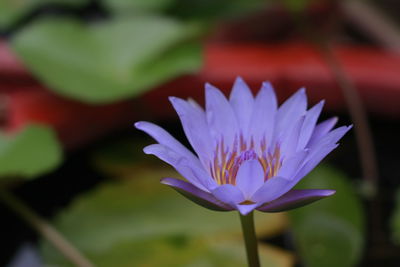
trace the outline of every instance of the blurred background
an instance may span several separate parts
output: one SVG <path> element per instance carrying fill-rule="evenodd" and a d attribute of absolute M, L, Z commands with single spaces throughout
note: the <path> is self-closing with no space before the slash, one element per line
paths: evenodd
<path fill-rule="evenodd" d="M 272 83 L 281 102 L 300 87 L 306 87 L 310 106 L 325 98 L 326 103 L 322 119 L 338 116 L 340 125 L 355 124 L 354 128 L 331 155 L 298 186 L 310 188 L 335 188 L 338 194 L 330 198 L 288 213 L 256 214 L 256 222 L 263 266 L 333 266 L 400 266 L 400 141 L 400 2 L 393 0 L 369 1 L 251 0 L 0 0 L 0 210 L 1 222 L 0 265 L 13 267 L 42 266 L 246 266 L 238 216 L 233 213 L 218 213 L 198 207 L 158 182 L 161 177 L 178 175 L 170 167 L 142 153 L 142 148 L 154 141 L 132 127 L 135 121 L 148 120 L 161 125 L 184 143 L 188 144 L 174 111 L 168 101 L 167 96 L 190 97 L 203 104 L 204 83 L 209 82 L 228 93 L 236 77 L 241 76 L 256 93 L 263 80 Z"/>

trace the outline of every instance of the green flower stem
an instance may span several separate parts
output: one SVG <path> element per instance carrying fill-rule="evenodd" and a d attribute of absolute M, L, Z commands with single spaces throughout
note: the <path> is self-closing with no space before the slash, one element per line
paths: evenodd
<path fill-rule="evenodd" d="M 11 193 L 5 190 L 0 189 L 0 200 L 5 204 L 17 214 L 24 220 L 34 229 L 38 232 L 51 243 L 72 263 L 76 266 L 83 267 L 93 267 L 94 265 L 86 258 L 74 247 L 55 229 L 46 221 L 40 217 L 36 214 L 20 200 Z"/>
<path fill-rule="evenodd" d="M 240 217 L 242 228 L 245 244 L 247 256 L 248 264 L 249 267 L 260 267 L 259 257 L 258 252 L 258 244 L 256 236 L 253 216 L 253 212 L 251 212 L 251 213 L 245 216 L 244 216 L 240 214 Z"/>

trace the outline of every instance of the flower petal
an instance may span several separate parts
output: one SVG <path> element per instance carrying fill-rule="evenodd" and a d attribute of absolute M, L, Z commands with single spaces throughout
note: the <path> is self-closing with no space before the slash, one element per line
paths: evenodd
<path fill-rule="evenodd" d="M 283 133 L 289 130 L 293 127 L 294 123 L 297 122 L 299 118 L 305 114 L 307 106 L 307 100 L 304 87 L 295 93 L 280 106 L 277 113 L 276 126 L 275 136 L 279 138 Z"/>
<path fill-rule="evenodd" d="M 165 184 L 171 187 L 184 196 L 199 205 L 212 210 L 221 211 L 225 211 L 232 210 L 232 208 L 224 203 L 223 203 L 217 199 L 211 194 L 203 191 L 191 184 L 187 182 L 178 179 L 172 178 L 162 178 L 161 183 Z"/>
<path fill-rule="evenodd" d="M 310 149 L 312 149 L 320 147 L 326 145 L 332 144 L 336 144 L 352 127 L 352 125 L 348 126 L 344 126 L 337 128 L 330 132 L 321 138 L 311 146 L 310 145 Z"/>
<path fill-rule="evenodd" d="M 309 110 L 306 115 L 305 118 L 300 134 L 299 140 L 297 145 L 297 149 L 303 149 L 307 144 L 310 138 L 313 133 L 316 123 L 321 112 L 325 101 L 321 101 L 316 105 Z"/>
<path fill-rule="evenodd" d="M 307 147 L 309 147 L 315 143 L 322 137 L 330 131 L 336 124 L 338 120 L 338 118 L 337 117 L 333 117 L 322 122 L 317 125 L 314 130 L 307 145 Z"/>
<path fill-rule="evenodd" d="M 177 153 L 190 160 L 198 162 L 197 164 L 201 164 L 200 163 L 199 159 L 188 149 L 178 141 L 165 130 L 157 125 L 149 122 L 142 121 L 134 123 L 136 128 L 145 132 L 152 137 L 159 143 L 171 149 Z"/>
<path fill-rule="evenodd" d="M 285 185 L 284 182 L 281 182 L 275 187 L 280 189 L 280 194 L 273 195 L 278 197 L 283 194 L 284 194 L 294 187 L 302 178 L 306 175 L 324 158 L 334 149 L 339 145 L 335 143 L 352 127 L 350 126 L 348 127 L 340 127 L 329 133 L 321 139 L 315 147 L 309 150 L 307 158 L 303 162 L 302 166 L 297 173 L 294 178 L 287 180 L 291 180 Z M 264 194 L 258 191 L 262 191 L 263 187 L 266 187 L 267 182 L 257 191 L 253 197 L 254 201 L 260 202 L 262 200 L 256 199 L 255 200 L 255 196 L 260 197 L 258 196 Z M 275 177 L 269 180 L 273 180 L 277 177 Z M 265 202 L 271 201 L 270 199 Z M 267 189 L 264 190 L 268 191 Z"/>
<path fill-rule="evenodd" d="M 147 146 L 143 149 L 146 154 L 151 154 L 156 156 L 167 163 L 174 167 L 179 173 L 191 183 L 197 187 L 205 191 L 210 191 L 212 187 L 212 183 L 215 182 L 202 168 L 192 164 L 186 159 L 177 153 L 167 147 L 160 144 L 155 144 Z M 194 169 L 197 173 L 201 173 L 202 175 L 195 175 Z"/>
<path fill-rule="evenodd" d="M 286 178 L 290 180 L 291 180 L 298 171 L 303 162 L 306 158 L 308 154 L 308 151 L 301 151 L 288 158 L 283 160 L 282 165 L 278 172 L 277 176 L 285 177 Z"/>
<path fill-rule="evenodd" d="M 261 206 L 256 209 L 264 212 L 279 212 L 288 210 L 300 207 L 329 196 L 333 195 L 336 190 L 303 189 L 305 190 L 292 190 L 283 195 L 279 198 L 271 202 Z"/>
<path fill-rule="evenodd" d="M 243 194 L 239 188 L 230 184 L 225 184 L 216 188 L 211 192 L 216 198 L 224 203 L 229 204 L 231 207 L 236 208 L 236 204 L 241 203 L 245 200 Z"/>
<path fill-rule="evenodd" d="M 258 160 L 248 160 L 243 163 L 239 168 L 238 172 L 236 176 L 236 186 L 239 187 L 243 194 L 246 199 L 250 199 L 250 198 L 258 188 L 260 188 L 264 182 L 264 171 L 262 166 Z"/>
<path fill-rule="evenodd" d="M 305 116 L 301 116 L 293 125 L 290 129 L 289 129 L 282 135 L 281 139 L 276 140 L 280 144 L 281 156 L 283 158 L 289 157 L 296 153 L 297 149 L 302 126 L 304 123 Z"/>
<path fill-rule="evenodd" d="M 316 165 L 322 161 L 328 154 L 338 146 L 338 144 L 330 144 L 328 145 L 322 146 L 317 149 L 314 150 L 309 152 L 309 154 L 302 167 L 301 167 L 293 180 L 294 182 L 293 186 L 305 176 L 312 170 L 316 167 Z"/>
<path fill-rule="evenodd" d="M 245 216 L 246 215 L 248 214 L 256 208 L 257 208 L 258 204 L 238 204 L 237 203 L 236 208 L 241 214 Z"/>
<path fill-rule="evenodd" d="M 236 116 L 237 120 L 243 135 L 246 139 L 248 136 L 249 124 L 253 110 L 254 98 L 252 93 L 247 85 L 241 77 L 237 77 L 232 89 L 229 100 L 232 107 Z"/>
<path fill-rule="evenodd" d="M 193 98 L 189 98 L 188 97 L 187 102 L 190 104 L 199 111 L 202 112 L 204 112 L 204 109 L 198 104 L 200 103 L 197 103 Z"/>
<path fill-rule="evenodd" d="M 256 191 L 252 197 L 252 201 L 261 204 L 272 201 L 279 197 L 283 194 L 287 192 L 288 191 L 284 192 L 282 190 L 288 186 L 291 182 L 290 180 L 284 177 L 276 176 L 269 179 Z"/>
<path fill-rule="evenodd" d="M 206 84 L 206 117 L 209 129 L 211 135 L 215 141 L 220 141 L 223 137 L 225 144 L 230 145 L 234 143 L 235 138 L 239 132 L 238 124 L 233 110 L 230 104 L 221 91 L 209 84 Z"/>
<path fill-rule="evenodd" d="M 268 144 L 271 143 L 274 130 L 276 113 L 277 113 L 277 101 L 276 96 L 272 87 L 270 83 L 264 82 L 260 90 L 255 99 L 254 103 L 253 112 L 251 117 L 250 128 L 250 134 L 254 139 L 255 143 L 260 143 L 265 137 L 265 140 Z"/>
<path fill-rule="evenodd" d="M 201 110 L 197 108 L 190 103 L 183 100 L 179 98 L 173 97 L 169 97 L 170 101 L 178 114 L 180 118 L 185 134 L 193 148 L 199 156 L 204 165 L 208 160 L 212 158 L 213 152 L 213 141 L 210 135 L 206 119 L 205 113 Z"/>

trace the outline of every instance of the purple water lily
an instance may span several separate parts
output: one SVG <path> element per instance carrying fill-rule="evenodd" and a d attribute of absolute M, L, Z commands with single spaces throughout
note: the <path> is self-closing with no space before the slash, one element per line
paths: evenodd
<path fill-rule="evenodd" d="M 193 153 L 163 129 L 149 122 L 137 122 L 135 126 L 153 137 L 159 143 L 144 147 L 145 154 L 152 154 L 173 166 L 187 181 L 173 178 L 162 178 L 162 183 L 170 186 L 192 201 L 210 209 L 222 211 L 237 210 L 244 216 L 255 209 L 264 212 L 275 212 L 287 210 L 307 204 L 334 194 L 334 190 L 315 189 L 297 190 L 291 189 L 306 175 L 329 153 L 338 146 L 337 142 L 351 127 L 344 126 L 332 130 L 338 118 L 332 118 L 317 124 L 317 120 L 323 107 L 324 100 L 307 110 L 307 97 L 304 89 L 300 89 L 279 107 L 273 88 L 265 81 L 255 98 L 243 79 L 237 78 L 228 100 L 217 88 L 209 84 L 205 86 L 206 110 L 190 99 L 186 101 L 175 97 L 169 98 L 179 116 L 185 133 L 196 154 Z"/>

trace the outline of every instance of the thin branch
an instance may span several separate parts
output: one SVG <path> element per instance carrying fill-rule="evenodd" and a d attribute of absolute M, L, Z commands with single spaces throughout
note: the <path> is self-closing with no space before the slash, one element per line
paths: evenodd
<path fill-rule="evenodd" d="M 373 140 L 365 109 L 356 88 L 350 78 L 343 69 L 330 44 L 326 42 L 322 41 L 320 46 L 324 57 L 334 76 L 343 94 L 351 117 L 354 124 L 355 131 L 362 168 L 362 177 L 367 183 L 366 185 L 371 189 L 370 196 L 374 196 L 377 192 L 378 170 L 378 166 L 375 153 Z"/>
<path fill-rule="evenodd" d="M 77 266 L 82 267 L 93 267 L 94 265 L 86 258 L 74 247 L 55 229 L 47 222 L 36 214 L 20 200 L 11 193 L 4 190 L 0 190 L 0 199 L 11 209 L 30 225 L 34 229 L 38 232 L 51 243 L 71 262 Z"/>
<path fill-rule="evenodd" d="M 392 22 L 389 18 L 376 8 L 371 5 L 368 1 L 353 0 L 351 1 L 339 1 L 344 14 L 350 22 L 356 25 L 363 31 L 375 40 L 382 46 L 386 49 L 393 52 L 400 53 L 400 31 L 396 24 Z"/>

